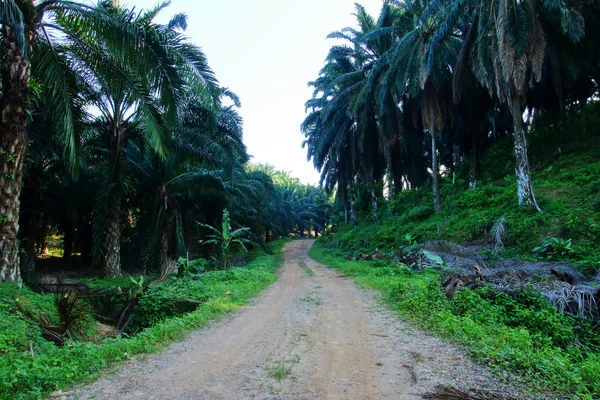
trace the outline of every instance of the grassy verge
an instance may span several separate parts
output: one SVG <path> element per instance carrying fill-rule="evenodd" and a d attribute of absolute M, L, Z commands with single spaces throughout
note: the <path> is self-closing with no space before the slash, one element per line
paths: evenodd
<path fill-rule="evenodd" d="M 445 339 L 461 343 L 469 348 L 476 359 L 488 365 L 501 376 L 511 376 L 514 371 L 532 388 L 533 394 L 546 398 L 542 393 L 549 390 L 567 398 L 580 399 L 600 399 L 600 335 L 583 321 L 560 314 L 544 299 L 529 292 L 515 298 L 483 289 L 475 291 L 463 290 L 457 293 L 453 301 L 446 300 L 439 288 L 440 273 L 430 268 L 419 274 L 401 264 L 390 265 L 379 262 L 357 261 L 346 261 L 338 251 L 326 249 L 318 241 L 309 253 L 312 258 L 353 278 L 358 284 L 378 290 L 382 293 L 384 301 L 404 319 Z"/>
<path fill-rule="evenodd" d="M 540 149 L 532 154 L 532 177 L 534 190 L 542 212 L 519 207 L 516 200 L 516 182 L 512 157 L 512 139 L 503 141 L 489 151 L 482 161 L 485 174 L 480 177 L 476 189 L 467 191 L 468 170 L 464 164 L 457 167 L 456 175 L 445 174 L 441 180 L 440 190 L 443 211 L 434 214 L 431 185 L 400 192 L 390 201 L 379 200 L 379 221 L 373 221 L 370 210 L 371 199 L 366 196 L 357 203 L 359 222 L 356 226 L 335 223 L 335 240 L 339 248 L 355 254 L 359 252 L 369 253 L 377 249 L 385 252 L 409 245 L 415 240 L 421 243 L 431 240 L 448 240 L 459 244 L 481 240 L 486 244 L 494 239 L 494 227 L 501 227 L 499 235 L 505 248 L 502 257 L 515 257 L 533 259 L 537 256 L 547 260 L 572 262 L 585 274 L 592 275 L 596 273 L 600 259 L 600 149 L 597 135 L 588 138 L 562 143 L 548 141 L 539 145 Z M 550 240 L 550 246 L 547 250 L 538 254 L 537 248 Z M 562 245 L 551 245 L 554 238 L 563 239 Z M 488 248 L 486 256 L 496 257 Z M 572 242 L 568 249 L 563 248 L 567 241 Z M 541 140 L 532 136 L 532 140 Z"/>
<path fill-rule="evenodd" d="M 182 340 L 191 331 L 197 329 L 234 311 L 276 280 L 276 270 L 282 263 L 281 249 L 286 241 L 278 241 L 271 246 L 276 255 L 258 255 L 246 267 L 203 274 L 200 280 L 186 282 L 182 287 L 202 292 L 203 304 L 194 311 L 180 316 L 166 318 L 156 322 L 151 326 L 128 338 L 107 339 L 101 343 L 69 342 L 64 347 L 58 347 L 42 338 L 38 327 L 14 310 L 14 301 L 27 302 L 30 309 L 52 316 L 53 296 L 36 294 L 27 289 L 20 289 L 8 284 L 0 284 L 0 399 L 23 399 L 42 398 L 52 391 L 66 386 L 93 380 L 108 367 L 137 355 L 155 352 L 174 342 Z"/>

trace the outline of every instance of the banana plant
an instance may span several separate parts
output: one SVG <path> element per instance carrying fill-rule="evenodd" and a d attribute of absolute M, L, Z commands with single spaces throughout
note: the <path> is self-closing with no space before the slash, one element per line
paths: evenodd
<path fill-rule="evenodd" d="M 223 211 L 222 228 L 222 232 L 210 225 L 199 223 L 202 227 L 209 229 L 213 234 L 208 235 L 209 239 L 204 241 L 203 244 L 217 244 L 220 246 L 220 250 L 222 262 L 222 268 L 227 269 L 230 267 L 229 258 L 234 247 L 238 246 L 247 251 L 245 244 L 250 244 L 253 242 L 241 236 L 251 229 L 247 227 L 243 227 L 232 231 L 230 224 L 230 217 L 228 209 L 224 209 Z"/>

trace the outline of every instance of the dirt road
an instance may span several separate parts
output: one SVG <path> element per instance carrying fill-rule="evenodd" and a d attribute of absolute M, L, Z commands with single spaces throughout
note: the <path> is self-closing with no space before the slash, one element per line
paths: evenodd
<path fill-rule="evenodd" d="M 456 383 L 465 387 L 499 387 L 487 371 L 471 362 L 467 357 L 447 344 L 399 321 L 376 301 L 372 292 L 359 289 L 356 285 L 310 259 L 307 254 L 313 241 L 294 241 L 284 247 L 285 261 L 278 281 L 248 306 L 234 315 L 208 328 L 192 334 L 183 342 L 172 346 L 165 352 L 122 366 L 116 374 L 108 376 L 91 385 L 77 389 L 76 394 L 83 399 L 370 399 L 416 399 L 439 383 Z"/>

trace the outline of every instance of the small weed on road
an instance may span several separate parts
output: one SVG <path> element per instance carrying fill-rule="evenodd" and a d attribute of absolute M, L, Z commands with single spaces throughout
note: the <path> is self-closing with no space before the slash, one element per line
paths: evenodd
<path fill-rule="evenodd" d="M 312 277 L 313 275 L 314 277 L 314 271 L 308 267 L 306 263 L 303 261 L 301 261 L 297 264 L 302 268 L 303 268 L 307 275 Z"/>
<path fill-rule="evenodd" d="M 306 296 L 300 299 L 300 301 L 313 303 L 318 306 L 319 305 L 321 305 L 321 301 L 309 295 Z"/>
<path fill-rule="evenodd" d="M 288 377 L 291 373 L 293 364 L 299 363 L 299 357 L 295 354 L 291 359 L 287 359 L 278 361 L 267 362 L 265 369 L 267 370 L 267 375 L 275 379 L 279 382 Z"/>

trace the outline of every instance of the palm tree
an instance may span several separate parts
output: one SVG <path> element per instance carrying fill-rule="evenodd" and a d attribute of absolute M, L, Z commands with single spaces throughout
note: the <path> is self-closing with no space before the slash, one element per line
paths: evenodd
<path fill-rule="evenodd" d="M 380 91 L 396 93 L 396 97 L 404 97 L 405 103 L 417 100 L 421 106 L 418 110 L 424 126 L 431 136 L 431 157 L 432 179 L 435 212 L 441 212 L 441 203 L 439 191 L 439 171 L 437 134 L 442 131 L 451 110 L 447 92 L 451 71 L 451 66 L 455 64 L 461 44 L 461 39 L 452 34 L 440 35 L 432 34 L 443 27 L 450 17 L 445 9 L 438 6 L 445 1 L 434 0 L 427 2 L 412 1 L 396 4 L 402 11 L 404 18 L 412 18 L 412 25 L 401 32 L 401 36 L 388 51 L 388 57 L 380 61 L 389 64 Z"/>
<path fill-rule="evenodd" d="M 357 152 L 356 127 L 355 121 L 348 113 L 352 97 L 345 95 L 353 89 L 342 86 L 342 83 L 349 82 L 348 77 L 354 70 L 352 61 L 343 55 L 337 57 L 330 57 L 317 80 L 308 84 L 315 88 L 313 98 L 306 103 L 306 108 L 311 110 L 301 127 L 306 139 L 303 143 L 303 147 L 307 147 L 308 159 L 312 159 L 314 165 L 321 173 L 320 183 L 328 190 L 332 190 L 337 186 L 337 192 L 344 204 L 345 209 L 346 221 L 356 225 L 357 220 L 353 186 L 357 174 L 356 161 L 358 156 Z M 360 75 L 355 72 L 354 77 Z"/>
<path fill-rule="evenodd" d="M 222 229 L 221 231 L 207 224 L 199 224 L 203 227 L 213 232 L 212 234 L 208 235 L 209 239 L 204 241 L 203 244 L 218 244 L 219 246 L 222 263 L 222 269 L 226 269 L 230 267 L 229 258 L 231 251 L 233 251 L 234 247 L 240 247 L 247 251 L 245 244 L 251 244 L 251 241 L 243 237 L 250 229 L 250 228 L 245 227 L 234 230 L 232 230 L 230 223 L 229 211 L 224 208 L 222 220 Z"/>
<path fill-rule="evenodd" d="M 131 138 L 140 134 L 160 159 L 165 157 L 167 128 L 176 122 L 178 104 L 182 104 L 182 93 L 188 91 L 201 97 L 211 109 L 218 101 L 218 85 L 200 49 L 185 42 L 178 30 L 185 25 L 181 15 L 177 15 L 166 25 L 155 24 L 152 19 L 169 4 L 165 2 L 156 8 L 136 15 L 129 11 L 110 4 L 102 5 L 108 15 L 127 20 L 139 30 L 140 40 L 148 52 L 141 58 L 123 60 L 102 52 L 103 43 L 98 43 L 94 37 L 83 37 L 74 51 L 84 65 L 90 65 L 90 74 L 96 78 L 94 88 L 88 95 L 92 104 L 100 113 L 90 123 L 104 143 L 106 154 L 103 177 L 96 201 L 94 223 L 95 245 L 95 259 L 101 266 L 105 276 L 119 276 L 121 268 L 120 261 L 121 209 L 125 191 L 126 164 L 121 157 Z"/>
<path fill-rule="evenodd" d="M 179 120 L 172 129 L 172 133 L 167 142 L 168 156 L 163 159 L 154 152 L 150 152 L 132 143 L 126 151 L 126 157 L 132 171 L 132 176 L 137 196 L 141 201 L 140 208 L 153 211 L 140 214 L 138 224 L 143 240 L 143 252 L 142 257 L 146 270 L 155 266 L 164 267 L 173 253 L 178 252 L 180 256 L 184 256 L 192 249 L 186 248 L 185 231 L 189 232 L 190 218 L 183 217 L 189 214 L 198 214 L 202 211 L 194 209 L 207 193 L 221 192 L 226 197 L 226 183 L 219 172 L 232 160 L 239 160 L 241 155 L 246 156 L 241 139 L 240 128 L 237 114 L 233 108 L 221 106 L 216 113 L 206 107 L 196 98 L 192 96 L 181 105 Z M 238 99 L 231 93 L 223 89 L 223 95 Z"/>

